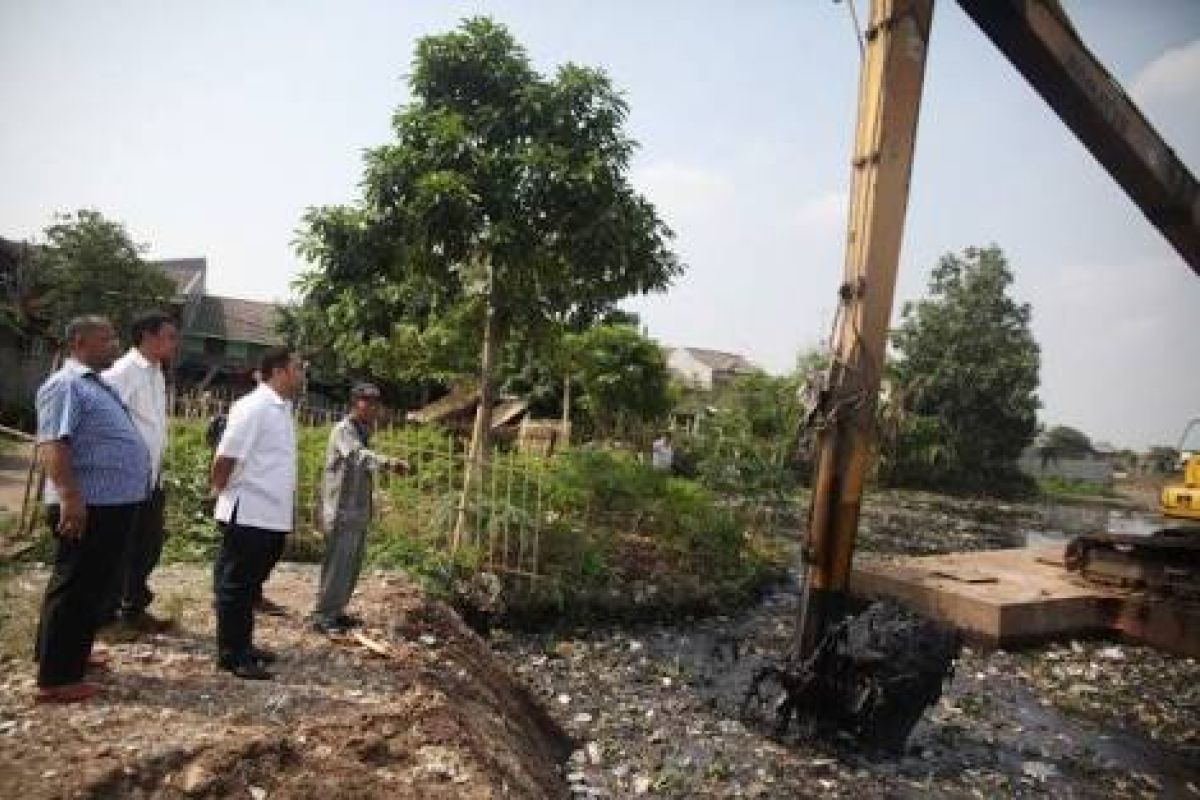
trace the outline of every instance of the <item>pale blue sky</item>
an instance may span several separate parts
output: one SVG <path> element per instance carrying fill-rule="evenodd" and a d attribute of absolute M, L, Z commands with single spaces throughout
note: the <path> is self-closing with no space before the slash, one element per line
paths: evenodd
<path fill-rule="evenodd" d="M 465 16 L 483 12 L 508 25 L 543 71 L 569 60 L 605 68 L 630 100 L 630 130 L 641 143 L 634 176 L 678 233 L 677 248 L 691 269 L 668 294 L 631 303 L 661 341 L 739 351 L 774 371 L 788 368 L 799 350 L 826 336 L 840 273 L 858 57 L 845 7 L 826 0 L 726 2 L 317 2 L 114 0 L 0 0 L 0 236 L 29 237 L 44 228 L 54 211 L 93 206 L 122 221 L 154 257 L 208 256 L 212 292 L 259 298 L 285 298 L 301 265 L 289 246 L 300 214 L 309 205 L 349 201 L 355 196 L 363 149 L 386 140 L 417 36 L 447 30 Z M 941 0 L 936 13 L 898 295 L 919 297 L 938 254 L 972 244 L 999 243 L 1013 262 L 1018 296 L 1034 304 L 1034 331 L 1043 347 L 1043 417 L 1126 447 L 1173 442 L 1189 416 L 1200 415 L 1200 282 L 955 5 Z M 1082 33 L 1193 170 L 1200 166 L 1200 3 L 1193 0 L 1073 0 L 1064 3 Z"/>

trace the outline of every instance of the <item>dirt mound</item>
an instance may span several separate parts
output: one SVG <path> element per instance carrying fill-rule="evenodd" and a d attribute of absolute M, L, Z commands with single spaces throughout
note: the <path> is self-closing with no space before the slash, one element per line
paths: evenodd
<path fill-rule="evenodd" d="M 77 707 L 47 708 L 31 704 L 31 669 L 24 663 L 9 663 L 0 690 L 0 796 L 37 800 L 54 797 L 109 798 L 426 798 L 561 797 L 567 792 L 558 767 L 571 748 L 566 737 L 452 612 L 398 577 L 373 576 L 364 581 L 355 609 L 368 623 L 361 635 L 332 640 L 309 631 L 304 621 L 315 579 L 311 569 L 286 564 L 268 584 L 269 596 L 289 609 L 287 618 L 259 618 L 259 644 L 280 652 L 276 682 L 243 682 L 213 669 L 208 577 L 201 568 L 172 567 L 157 577 L 163 607 L 176 607 L 180 625 L 172 633 L 109 645 L 112 673 L 97 677 L 106 689 L 102 699 Z"/>

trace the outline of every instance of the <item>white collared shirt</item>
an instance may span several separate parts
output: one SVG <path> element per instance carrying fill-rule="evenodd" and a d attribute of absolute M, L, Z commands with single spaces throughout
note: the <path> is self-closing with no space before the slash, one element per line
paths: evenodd
<path fill-rule="evenodd" d="M 158 485 L 168 438 L 168 428 L 166 402 L 166 385 L 161 365 L 149 361 L 135 346 L 102 373 L 103 380 L 113 388 L 130 413 L 134 423 L 150 454 L 153 484 Z"/>
<path fill-rule="evenodd" d="M 217 499 L 215 519 L 230 523 L 236 509 L 237 524 L 289 533 L 293 528 L 294 497 L 297 481 L 297 454 L 295 429 L 290 405 L 264 381 L 253 391 L 233 404 L 215 456 L 237 459 L 228 483 Z"/>

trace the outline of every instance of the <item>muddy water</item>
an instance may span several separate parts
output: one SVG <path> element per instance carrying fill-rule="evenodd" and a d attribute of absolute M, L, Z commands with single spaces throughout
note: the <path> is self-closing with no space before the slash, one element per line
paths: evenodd
<path fill-rule="evenodd" d="M 1036 546 L 1061 543 L 1077 535 L 1104 532 L 1133 535 L 1149 535 L 1165 527 L 1170 527 L 1172 523 L 1158 515 L 1138 510 L 1097 505 L 1063 504 L 1049 504 L 1044 506 L 1036 527 L 1022 530 L 1027 546 Z"/>
<path fill-rule="evenodd" d="M 738 717 L 742 690 L 758 665 L 785 647 L 794 624 L 797 596 L 790 587 L 782 587 L 742 615 L 642 627 L 501 638 L 496 647 L 545 700 L 579 745 L 567 769 L 574 797 L 851 797 L 1189 797 L 1200 784 L 1200 753 L 1156 742 L 1133 729 L 1089 721 L 1056 710 L 1031 676 L 1026 655 L 965 650 L 944 696 L 919 725 L 903 758 L 882 761 L 865 758 L 844 743 L 793 736 L 779 741 L 769 730 Z M 1129 661 L 1138 658 L 1134 649 L 1125 649 Z"/>
<path fill-rule="evenodd" d="M 1185 720 L 1200 703 L 1192 686 L 1200 683 L 1200 666 L 1131 646 L 1106 644 L 1054 645 L 1023 653 L 964 651 L 943 697 L 918 726 L 903 757 L 887 761 L 869 760 L 844 743 L 792 736 L 781 741 L 763 727 L 739 716 L 743 688 L 761 663 L 786 650 L 795 622 L 797 598 L 793 581 L 767 594 L 759 605 L 737 614 L 659 624 L 527 634 L 500 634 L 494 648 L 525 679 L 578 744 L 566 770 L 574 798 L 669 797 L 674 798 L 911 797 L 1200 797 L 1200 738 L 1186 734 L 1156 739 L 1132 721 L 1175 709 Z M 891 498 L 867 518 L 867 542 L 880 552 L 938 552 L 1063 541 L 1079 533 L 1101 531 L 1146 534 L 1164 526 L 1154 515 L 1118 508 L 1066 505 L 1008 507 L 962 506 L 957 501 L 897 502 Z M 1082 716 L 1061 701 L 1075 692 L 1110 692 L 1116 713 Z M 1056 687 L 1048 678 L 1069 675 Z M 1116 690 L 1136 686 L 1133 696 Z"/>

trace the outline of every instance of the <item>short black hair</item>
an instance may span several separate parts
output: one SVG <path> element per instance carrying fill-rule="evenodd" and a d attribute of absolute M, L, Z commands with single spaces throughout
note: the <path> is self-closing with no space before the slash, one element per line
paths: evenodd
<path fill-rule="evenodd" d="M 286 369 L 293 358 L 293 352 L 285 346 L 275 346 L 267 349 L 260 358 L 259 366 L 262 382 L 268 382 L 275 371 Z"/>
<path fill-rule="evenodd" d="M 159 334 L 165 325 L 176 326 L 174 318 L 166 312 L 155 310 L 142 313 L 135 317 L 130 327 L 131 340 L 134 346 L 140 345 L 146 336 Z"/>

